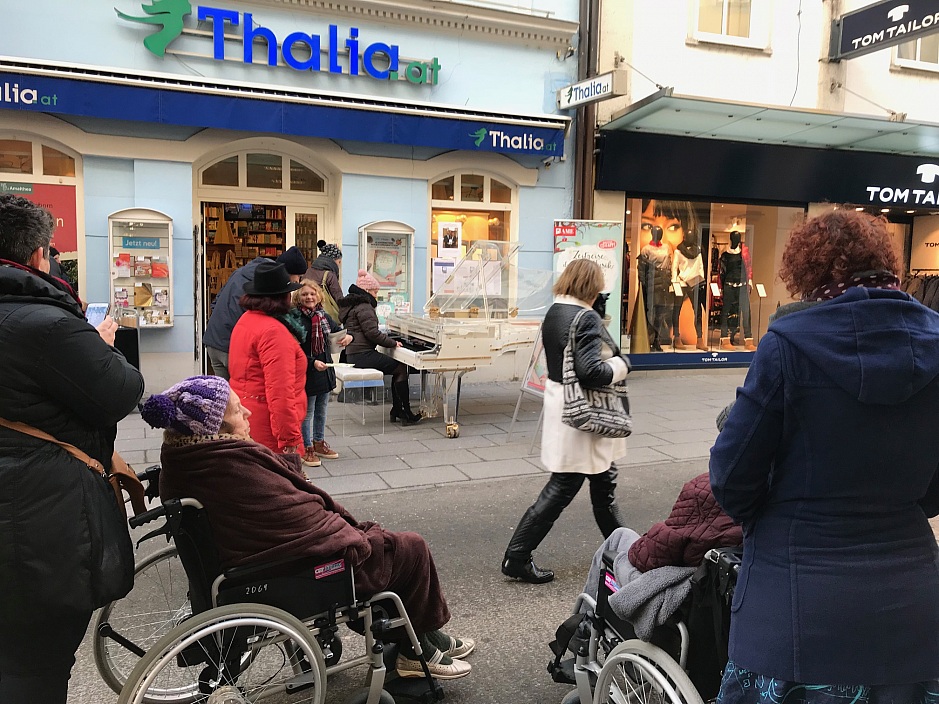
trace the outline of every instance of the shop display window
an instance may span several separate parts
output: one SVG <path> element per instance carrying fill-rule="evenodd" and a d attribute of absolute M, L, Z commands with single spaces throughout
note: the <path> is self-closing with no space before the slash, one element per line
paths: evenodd
<path fill-rule="evenodd" d="M 412 309 L 413 243 L 414 229 L 405 223 L 396 221 L 377 221 L 359 227 L 359 244 L 360 268 L 366 269 L 378 282 L 380 287 L 377 295 L 378 305 L 376 309 L 380 324 L 384 324 L 385 319 L 392 314 L 412 313 Z"/>
<path fill-rule="evenodd" d="M 43 174 L 47 176 L 75 177 L 75 159 L 69 155 L 65 154 L 58 150 L 42 144 Z"/>
<path fill-rule="evenodd" d="M 628 198 L 627 203 L 625 260 L 623 334 L 628 337 L 630 353 L 663 352 L 753 352 L 775 306 L 792 301 L 782 284 L 775 279 L 775 259 L 785 242 L 795 217 L 802 215 L 803 209 L 721 203 L 697 202 L 649 198 Z"/>
<path fill-rule="evenodd" d="M 112 280 L 111 308 L 113 317 L 124 327 L 154 328 L 173 326 L 171 269 L 172 261 L 172 220 L 158 211 L 143 209 L 119 211 L 109 217 L 109 227 L 112 250 L 111 266 Z"/>
<path fill-rule="evenodd" d="M 0 140 L 0 173 L 29 174 L 33 172 L 32 143 L 27 141 L 11 140 Z"/>

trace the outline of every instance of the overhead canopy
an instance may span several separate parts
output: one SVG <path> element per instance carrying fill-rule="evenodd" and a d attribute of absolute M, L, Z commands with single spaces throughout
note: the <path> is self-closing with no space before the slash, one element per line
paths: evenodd
<path fill-rule="evenodd" d="M 0 108 L 171 125 L 217 128 L 392 144 L 558 157 L 563 156 L 564 138 L 570 119 L 559 115 L 517 115 L 429 103 L 419 103 L 356 95 L 278 88 L 270 86 L 158 74 L 141 75 L 89 67 L 38 65 L 26 60 L 0 58 Z"/>
<path fill-rule="evenodd" d="M 614 115 L 611 121 L 602 127 L 601 131 L 624 131 L 802 147 L 875 152 L 901 155 L 939 157 L 939 124 L 898 121 L 889 117 L 881 118 L 798 108 L 752 104 L 673 94 L 673 88 L 665 88 Z"/>

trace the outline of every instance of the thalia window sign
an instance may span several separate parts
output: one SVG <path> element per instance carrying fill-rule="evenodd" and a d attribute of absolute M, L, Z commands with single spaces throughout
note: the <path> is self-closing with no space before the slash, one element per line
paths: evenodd
<path fill-rule="evenodd" d="M 208 6 L 197 6 L 198 22 L 211 24 L 213 46 L 212 59 L 226 61 L 226 40 L 238 39 L 242 45 L 241 58 L 245 64 L 255 64 L 255 50 L 265 56 L 257 61 L 276 68 L 281 58 L 288 67 L 298 71 L 317 71 L 354 76 L 365 75 L 377 80 L 404 80 L 413 84 L 437 85 L 441 66 L 436 57 L 428 61 L 413 61 L 401 65 L 399 45 L 382 42 L 365 43 L 359 39 L 359 28 L 351 27 L 341 32 L 339 25 L 329 24 L 326 39 L 317 34 L 300 31 L 293 31 L 281 37 L 257 21 L 253 13 Z M 186 18 L 192 14 L 192 7 L 187 0 L 156 0 L 150 5 L 142 5 L 144 16 L 132 16 L 114 8 L 121 20 L 153 26 L 156 30 L 143 40 L 145 47 L 156 56 L 163 58 L 168 48 L 185 30 Z M 226 35 L 226 30 L 241 27 L 240 36 Z"/>

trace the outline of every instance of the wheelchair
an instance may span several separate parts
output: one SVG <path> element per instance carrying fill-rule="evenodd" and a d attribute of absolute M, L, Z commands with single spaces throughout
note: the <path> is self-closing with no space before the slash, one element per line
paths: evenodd
<path fill-rule="evenodd" d="M 577 685 L 562 700 L 562 704 L 699 704 L 716 699 L 727 655 L 731 602 L 743 548 L 718 548 L 708 551 L 702 564 L 692 577 L 692 593 L 675 616 L 654 630 L 650 642 L 639 641 L 631 624 L 619 617 L 610 606 L 609 597 L 619 589 L 613 571 L 615 550 L 604 553 L 597 598 L 583 592 L 577 599 L 571 616 L 558 628 L 557 639 L 550 645 L 555 657 L 547 666 L 555 682 Z"/>
<path fill-rule="evenodd" d="M 106 640 L 123 646 L 140 658 L 126 677 L 111 671 L 115 679 L 124 679 L 118 704 L 164 703 L 181 704 L 247 704 L 270 698 L 277 702 L 324 704 L 329 675 L 367 664 L 366 685 L 352 694 L 348 704 L 395 704 L 391 691 L 425 704 L 444 698 L 442 690 L 428 670 L 418 640 L 399 596 L 385 591 L 360 600 L 355 593 L 353 567 L 341 558 L 325 560 L 305 559 L 221 569 L 206 512 L 195 499 L 173 499 L 130 520 L 135 529 L 164 516 L 165 528 L 154 533 L 167 533 L 175 545 L 155 560 L 163 565 L 178 559 L 185 571 L 187 587 L 185 604 L 177 597 L 149 628 L 165 631 L 144 650 L 130 641 L 136 652 L 119 641 L 130 639 L 112 632 Z M 399 639 L 405 634 L 424 668 L 424 678 L 392 680 L 386 660 L 393 662 L 394 648 L 386 646 L 386 640 Z M 338 630 L 344 624 L 365 636 L 364 654 L 344 660 Z"/>

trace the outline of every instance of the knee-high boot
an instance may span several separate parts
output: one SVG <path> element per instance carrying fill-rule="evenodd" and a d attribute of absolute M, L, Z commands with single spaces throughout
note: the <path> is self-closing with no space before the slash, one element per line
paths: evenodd
<path fill-rule="evenodd" d="M 507 575 L 533 583 L 543 583 L 553 580 L 553 571 L 539 569 L 533 562 L 532 553 L 547 535 L 562 512 L 570 503 L 576 495 L 583 483 L 586 475 L 571 473 L 554 473 L 533 505 L 528 508 L 520 520 L 507 547 L 502 565 L 502 572 Z"/>
<path fill-rule="evenodd" d="M 390 412 L 390 420 L 392 423 L 399 422 L 403 416 L 400 398 L 396 384 L 392 381 L 391 386 L 392 406 Z"/>
<path fill-rule="evenodd" d="M 618 470 L 615 465 L 611 465 L 609 469 L 603 473 L 589 476 L 590 484 L 590 494 L 593 511 L 596 522 L 605 539 L 616 529 L 624 526 L 618 505 L 615 502 L 616 481 Z"/>
<path fill-rule="evenodd" d="M 409 383 L 407 378 L 401 381 L 396 381 L 392 380 L 392 389 L 393 399 L 397 396 L 398 412 L 396 415 L 393 407 L 392 414 L 392 422 L 396 420 L 395 414 L 404 425 L 414 424 L 421 421 L 423 416 L 412 412 L 410 404 L 409 392 Z"/>

